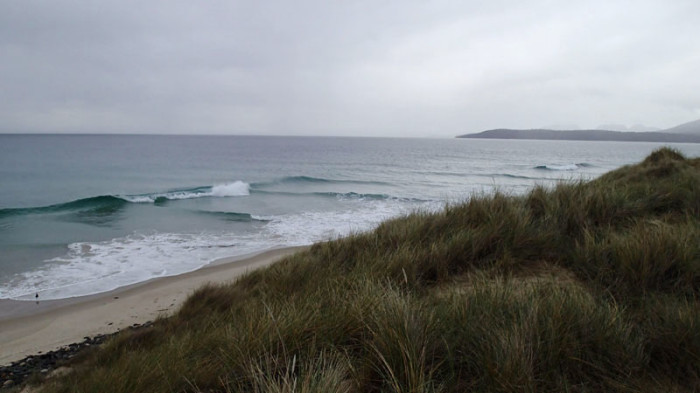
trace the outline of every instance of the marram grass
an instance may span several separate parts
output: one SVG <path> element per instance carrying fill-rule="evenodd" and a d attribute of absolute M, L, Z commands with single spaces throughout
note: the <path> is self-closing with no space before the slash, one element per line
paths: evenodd
<path fill-rule="evenodd" d="M 175 316 L 157 321 L 150 329 L 123 334 L 72 365 L 76 372 L 43 384 L 46 392 L 575 392 L 693 392 L 700 388 L 700 159 L 688 159 L 672 149 L 659 149 L 638 165 L 623 167 L 588 183 L 561 184 L 554 188 L 536 187 L 525 196 L 482 195 L 434 214 L 418 213 L 386 222 L 374 231 L 316 245 L 267 268 L 248 274 L 231 285 L 205 287 L 196 292 Z"/>

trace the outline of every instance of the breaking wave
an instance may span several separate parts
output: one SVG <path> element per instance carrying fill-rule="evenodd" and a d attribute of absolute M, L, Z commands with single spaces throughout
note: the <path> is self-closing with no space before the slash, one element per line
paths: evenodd
<path fill-rule="evenodd" d="M 109 215 L 117 211 L 129 203 L 153 203 L 160 204 L 172 200 L 179 200 L 210 197 L 227 197 L 246 196 L 250 194 L 250 187 L 247 183 L 240 181 L 231 183 L 158 193 L 131 195 L 104 195 L 75 200 L 70 202 L 39 207 L 21 208 L 10 208 L 0 209 L 0 218 L 21 215 L 55 213 L 79 211 L 83 213 L 93 213 L 97 215 Z"/>
<path fill-rule="evenodd" d="M 587 163 L 577 163 L 575 164 L 569 164 L 555 165 L 551 164 L 545 165 L 540 165 L 533 168 L 539 170 L 562 171 L 574 171 L 583 168 L 592 167 L 592 165 Z"/>

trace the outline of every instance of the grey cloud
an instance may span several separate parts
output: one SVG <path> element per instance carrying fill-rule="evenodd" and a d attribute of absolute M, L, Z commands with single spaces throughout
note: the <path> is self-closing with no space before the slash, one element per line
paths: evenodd
<path fill-rule="evenodd" d="M 574 123 L 590 128 L 602 123 L 639 123 L 667 127 L 700 117 L 700 89 L 695 74 L 700 65 L 696 2 L 687 1 L 477 2 L 436 1 L 336 2 L 304 1 L 292 2 L 42 1 L 0 2 L 0 119 L 0 132 L 124 132 L 298 134 L 417 136 L 447 136 L 494 127 L 534 127 L 555 123 Z"/>

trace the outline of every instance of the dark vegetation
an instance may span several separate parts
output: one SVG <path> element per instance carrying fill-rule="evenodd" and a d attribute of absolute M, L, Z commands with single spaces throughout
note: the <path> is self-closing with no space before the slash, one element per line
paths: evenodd
<path fill-rule="evenodd" d="M 493 129 L 477 133 L 461 135 L 456 138 L 512 139 L 539 140 L 567 140 L 590 141 L 615 141 L 638 142 L 686 143 L 700 143 L 700 133 L 696 132 L 692 132 L 674 133 L 665 131 L 661 132 L 626 132 L 602 130 L 562 130 L 536 129 L 523 130 L 513 129 Z"/>
<path fill-rule="evenodd" d="M 101 345 L 109 339 L 119 334 L 119 332 L 103 334 L 92 337 L 85 337 L 82 342 L 70 344 L 57 350 L 26 357 L 27 358 L 13 362 L 7 366 L 0 366 L 0 388 L 20 385 L 27 380 L 37 382 L 41 382 L 43 376 L 49 375 L 54 372 L 69 361 L 77 356 L 83 356 L 97 346 Z M 153 322 L 147 322 L 141 325 L 137 324 L 128 327 L 129 330 L 145 329 L 151 326 Z"/>
<path fill-rule="evenodd" d="M 204 287 L 195 293 L 175 316 L 159 320 L 149 328 L 120 335 L 73 366 L 76 372 L 45 382 L 45 390 L 53 392 L 629 392 L 687 392 L 700 391 L 700 159 L 687 159 L 674 150 L 660 149 L 637 165 L 621 168 L 590 182 L 563 183 L 555 188 L 536 187 L 525 196 L 483 195 L 435 214 L 418 213 L 383 223 L 375 231 L 315 245 L 270 267 L 250 273 L 232 285 Z"/>

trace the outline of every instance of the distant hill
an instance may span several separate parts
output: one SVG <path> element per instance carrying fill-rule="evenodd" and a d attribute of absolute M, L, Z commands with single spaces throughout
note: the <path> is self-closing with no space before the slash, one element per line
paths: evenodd
<path fill-rule="evenodd" d="M 675 127 L 664 130 L 664 132 L 670 133 L 681 134 L 689 134 L 700 135 L 700 119 L 682 124 Z"/>
<path fill-rule="evenodd" d="M 514 129 L 494 129 L 474 134 L 459 135 L 458 138 L 514 139 L 545 140 L 568 140 L 591 141 L 623 141 L 646 142 L 689 143 L 700 143 L 700 131 L 699 134 L 662 132 L 625 132 L 602 130 L 581 130 L 559 131 L 544 129 L 518 130 Z M 700 128 L 700 120 L 697 124 Z"/>
<path fill-rule="evenodd" d="M 635 124 L 629 127 L 623 124 L 604 124 L 597 127 L 596 126 L 596 130 L 618 131 L 625 132 L 652 132 L 661 131 L 661 129 L 657 127 L 652 127 L 641 124 Z M 579 128 L 570 128 L 573 129 L 581 129 Z M 546 129 L 550 127 L 548 127 L 542 127 Z"/>

